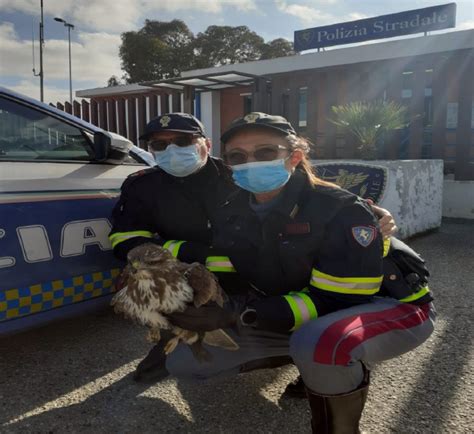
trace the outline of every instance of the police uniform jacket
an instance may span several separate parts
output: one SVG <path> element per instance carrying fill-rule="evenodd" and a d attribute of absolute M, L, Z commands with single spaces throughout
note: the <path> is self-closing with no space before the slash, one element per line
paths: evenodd
<path fill-rule="evenodd" d="M 141 244 L 151 242 L 162 244 L 172 252 L 174 256 L 186 262 L 200 261 L 205 263 L 208 246 L 212 243 L 211 226 L 211 217 L 214 213 L 220 197 L 225 197 L 235 189 L 229 174 L 229 170 L 220 160 L 210 157 L 205 166 L 195 174 L 184 177 L 174 177 L 157 167 L 144 170 L 130 175 L 122 185 L 120 198 L 112 213 L 113 226 L 109 236 L 115 255 L 122 260 L 126 259 L 128 251 Z"/>
<path fill-rule="evenodd" d="M 249 204 L 253 197 L 245 190 L 235 194 L 219 208 L 219 217 L 214 226 L 214 248 L 225 252 L 235 271 L 250 282 L 258 292 L 265 295 L 265 301 L 259 304 L 259 314 L 268 324 L 259 327 L 283 331 L 297 328 L 304 320 L 370 300 L 379 291 L 383 277 L 382 265 L 383 241 L 376 218 L 367 204 L 356 195 L 337 187 L 323 185 L 311 186 L 304 171 L 296 170 L 277 199 L 276 203 L 265 217 L 258 216 Z"/>

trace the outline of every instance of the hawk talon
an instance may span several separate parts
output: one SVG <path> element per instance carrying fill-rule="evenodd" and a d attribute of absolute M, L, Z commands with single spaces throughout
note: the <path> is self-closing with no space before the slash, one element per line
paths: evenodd
<path fill-rule="evenodd" d="M 179 338 L 180 337 L 176 336 L 175 337 L 169 340 L 165 346 L 164 349 L 165 354 L 168 355 L 173 351 L 175 350 L 179 342 Z"/>

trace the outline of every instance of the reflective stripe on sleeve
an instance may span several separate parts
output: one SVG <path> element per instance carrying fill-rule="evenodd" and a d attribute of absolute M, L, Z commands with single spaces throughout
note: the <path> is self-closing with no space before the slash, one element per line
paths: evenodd
<path fill-rule="evenodd" d="M 421 298 L 425 295 L 429 293 L 430 291 L 428 286 L 423 286 L 418 292 L 413 294 L 409 296 L 399 300 L 399 301 L 407 303 L 410 302 L 412 302 Z"/>
<path fill-rule="evenodd" d="M 206 258 L 206 266 L 209 271 L 216 272 L 236 272 L 236 271 L 231 262 L 229 257 L 225 256 L 210 256 Z"/>
<path fill-rule="evenodd" d="M 386 257 L 388 255 L 391 243 L 390 238 L 383 240 L 383 257 Z"/>
<path fill-rule="evenodd" d="M 318 317 L 317 309 L 310 297 L 306 293 L 302 292 L 297 293 L 292 291 L 289 295 L 285 295 L 284 297 L 288 303 L 291 310 L 294 316 L 294 326 L 291 331 L 298 329 L 302 324 L 310 320 Z"/>
<path fill-rule="evenodd" d="M 310 284 L 317 289 L 340 293 L 346 294 L 365 295 L 372 295 L 378 292 L 383 279 L 383 275 L 375 277 L 339 277 L 326 274 L 318 270 L 314 269 L 312 271 L 312 276 Z"/>
<path fill-rule="evenodd" d="M 164 243 L 163 247 L 168 250 L 172 255 L 174 258 L 178 258 L 179 250 L 182 244 L 186 242 L 187 241 L 181 240 L 169 240 Z"/>
<path fill-rule="evenodd" d="M 132 238 L 139 237 L 152 238 L 153 234 L 151 232 L 147 231 L 131 231 L 129 232 L 119 232 L 109 235 L 109 239 L 113 248 L 120 243 L 127 240 Z"/>

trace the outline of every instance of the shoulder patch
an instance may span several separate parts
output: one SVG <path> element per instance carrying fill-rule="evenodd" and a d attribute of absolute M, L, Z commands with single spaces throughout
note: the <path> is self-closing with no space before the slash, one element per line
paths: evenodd
<path fill-rule="evenodd" d="M 368 247 L 375 239 L 377 235 L 377 229 L 372 226 L 353 226 L 351 230 L 353 237 L 357 243 L 364 247 Z"/>

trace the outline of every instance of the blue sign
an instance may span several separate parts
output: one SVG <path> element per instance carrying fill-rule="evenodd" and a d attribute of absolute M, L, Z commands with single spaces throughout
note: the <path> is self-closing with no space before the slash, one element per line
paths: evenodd
<path fill-rule="evenodd" d="M 370 40 L 386 38 L 455 27 L 456 11 L 456 3 L 448 4 L 387 15 L 327 26 L 295 31 L 294 36 L 294 50 L 301 51 L 330 46 L 346 44 Z"/>
<path fill-rule="evenodd" d="M 317 163 L 313 166 L 316 172 L 317 176 L 326 181 L 332 182 L 349 191 L 365 199 L 370 199 L 379 204 L 384 194 L 388 177 L 388 171 L 385 167 L 368 164 L 358 163 L 342 163 Z"/>

